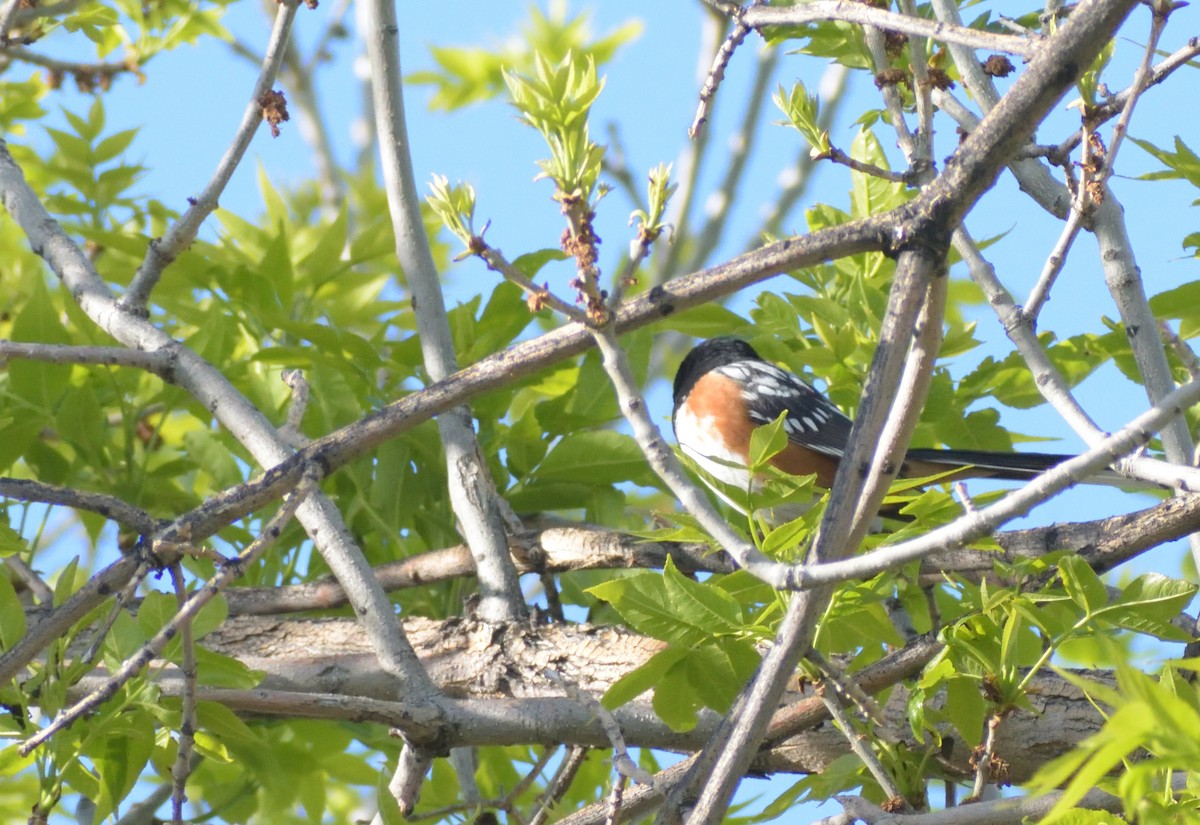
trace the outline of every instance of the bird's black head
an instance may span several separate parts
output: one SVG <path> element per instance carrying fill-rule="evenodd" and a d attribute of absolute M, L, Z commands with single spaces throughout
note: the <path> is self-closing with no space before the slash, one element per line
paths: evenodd
<path fill-rule="evenodd" d="M 694 347 L 683 360 L 674 379 L 673 392 L 673 400 L 676 407 L 685 399 L 697 381 L 705 374 L 713 369 L 729 364 L 742 361 L 762 361 L 761 356 L 746 342 L 735 338 L 723 337 L 706 340 Z"/>

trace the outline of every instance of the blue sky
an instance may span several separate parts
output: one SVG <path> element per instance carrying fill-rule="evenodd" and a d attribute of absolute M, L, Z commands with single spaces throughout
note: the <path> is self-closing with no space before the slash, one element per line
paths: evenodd
<path fill-rule="evenodd" d="M 204 185 L 240 119 L 258 69 L 223 44 L 209 41 L 158 57 L 147 66 L 144 85 L 122 76 L 105 99 L 110 130 L 139 127 L 142 132 L 128 155 L 149 167 L 140 189 L 180 210 Z M 534 161 L 545 155 L 538 135 L 518 122 L 504 102 L 490 102 L 447 115 L 428 111 L 429 87 L 406 88 L 407 113 L 418 182 L 440 174 L 472 183 L 479 194 L 479 220 L 493 219 L 488 239 L 511 256 L 556 244 L 563 223 L 546 182 L 534 183 Z M 699 2 L 654 3 L 607 0 L 594 8 L 594 30 L 604 33 L 632 17 L 644 22 L 643 34 L 606 67 L 607 86 L 594 111 L 594 134 L 603 140 L 603 123 L 618 121 L 629 164 L 636 172 L 678 157 L 697 101 L 696 49 L 701 26 Z M 1119 178 L 1113 185 L 1124 205 L 1148 292 L 1159 292 L 1197 278 L 1196 260 L 1185 257 L 1179 241 L 1196 227 L 1195 192 L 1183 184 L 1154 185 Z M 444 2 L 399 4 L 402 62 L 406 73 L 432 67 L 428 45 L 487 45 L 517 33 L 528 4 L 451 0 Z M 1004 282 L 1023 300 L 1061 230 L 1005 177 L 966 223 L 976 238 L 1009 233 L 987 252 Z M 802 147 L 797 132 L 772 124 L 783 116 L 768 105 L 760 129 L 761 145 L 746 173 L 744 191 L 716 260 L 740 251 L 761 208 L 777 190 L 777 174 Z M 1040 325 L 1063 336 L 1102 329 L 1100 316 L 1117 317 L 1103 290 L 1093 238 L 1083 235 Z M 262 128 L 221 202 L 223 206 L 249 218 L 262 210 L 255 172 L 259 163 L 276 184 L 296 183 L 314 174 L 310 155 L 293 122 L 275 140 Z M 334 64 L 321 69 L 317 85 L 340 160 L 348 162 L 355 152 L 350 129 L 361 113 L 361 90 L 353 70 L 360 43 L 352 36 L 333 45 Z M 1194 69 L 1182 69 L 1182 76 L 1145 95 L 1131 133 L 1167 147 L 1177 132 L 1194 147 L 1200 144 L 1193 99 L 1183 95 L 1195 83 Z M 1080 387 L 1078 397 L 1106 428 L 1116 428 L 1146 407 L 1141 390 L 1106 369 Z M 758 43 L 753 35 L 732 62 L 711 126 L 714 148 L 723 147 L 742 106 Z M 1095 517 L 1148 504 L 1146 499 L 1090 487 L 1038 512 L 1038 522 Z M 1064 425 L 1045 411 L 1004 411 L 1004 421 L 1013 429 L 1062 437 L 1048 449 L 1068 452 L 1082 446 Z M 626 246 L 628 206 L 615 194 L 603 205 L 600 232 L 609 262 Z M 257 3 L 235 6 L 225 21 L 241 40 L 261 48 L 269 28 Z M 776 81 L 788 86 L 798 78 L 814 89 L 824 69 L 823 61 L 797 54 L 782 58 Z M 448 278 L 452 299 L 491 289 L 492 274 L 470 260 Z M 809 198 L 845 206 L 850 178 L 843 168 L 827 168 L 820 173 Z M 305 54 L 337 4 L 323 0 L 318 11 L 300 10 L 295 35 Z M 1005 355 L 1010 348 L 989 310 L 981 307 L 979 336 L 988 342 L 979 354 Z M 1141 44 L 1121 41 L 1110 82 L 1115 90 L 1126 86 Z M 1173 20 L 1162 48 L 1171 52 L 1196 28 L 1196 10 L 1185 7 Z M 1143 559 L 1144 568 L 1176 573 L 1186 549 L 1178 542 Z M 88 59 L 88 42 L 60 31 L 45 44 L 60 56 Z M 1139 148 L 1126 143 L 1118 170 L 1128 177 L 1158 168 Z M 865 77 L 856 77 L 848 112 L 879 106 L 878 93 Z M 1061 107 L 1039 137 L 1055 143 L 1072 129 L 1077 119 Z M 91 99 L 66 89 L 48 103 L 84 113 Z M 716 151 L 703 179 L 700 203 L 723 171 L 723 151 Z M 936 157 L 948 156 L 957 138 L 951 125 L 941 120 Z M 850 116 L 835 124 L 833 142 L 848 148 L 856 129 Z M 1141 37 L 1149 14 L 1141 7 L 1128 37 Z M 666 420 L 665 395 L 655 394 L 656 418 Z M 734 300 L 738 309 L 750 305 L 754 292 Z M 804 217 L 798 211 L 788 225 L 802 230 Z M 879 125 L 879 138 L 890 148 L 893 138 Z M 793 281 L 755 288 L 797 288 Z M 50 145 L 34 128 L 34 145 Z M 214 217 L 206 230 L 215 238 Z"/>

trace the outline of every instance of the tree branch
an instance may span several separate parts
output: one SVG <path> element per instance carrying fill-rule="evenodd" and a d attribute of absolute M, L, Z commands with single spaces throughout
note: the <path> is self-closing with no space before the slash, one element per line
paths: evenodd
<path fill-rule="evenodd" d="M 164 271 L 195 239 L 202 223 L 218 207 L 218 200 L 232 176 L 263 119 L 262 97 L 270 91 L 286 52 L 286 47 L 300 0 L 284 0 L 278 4 L 274 25 L 259 74 L 240 124 L 222 159 L 209 182 L 164 237 L 151 241 L 144 261 L 135 274 L 128 288 L 118 304 L 121 309 L 136 313 L 144 313 L 151 293 Z"/>
<path fill-rule="evenodd" d="M 292 453 L 271 423 L 212 365 L 162 332 L 138 313 L 122 309 L 82 251 L 53 220 L 26 181 L 4 142 L 0 139 L 0 201 L 81 308 L 100 328 L 132 349 L 169 352 L 175 360 L 177 381 L 223 424 L 264 467 L 283 462 Z M 350 595 L 356 611 L 375 640 L 380 658 L 394 671 L 398 689 L 410 688 L 423 697 L 434 692 L 392 616 L 391 606 L 335 507 L 319 492 L 300 505 L 299 518 L 330 567 Z M 154 538 L 167 543 L 195 543 L 208 536 L 190 535 L 186 525 L 177 519 Z M 263 504 L 295 489 L 305 474 L 321 464 L 295 466 L 296 474 Z M 20 668 L 22 656 L 33 655 L 24 647 L 19 657 L 14 646 L 0 661 Z M 97 597 L 95 592 L 81 597 L 80 605 Z M 244 511 L 243 516 L 260 508 L 256 506 Z"/>
<path fill-rule="evenodd" d="M 149 371 L 169 383 L 174 383 L 173 375 L 174 365 L 172 353 L 165 351 L 138 351 L 121 347 L 99 346 L 78 346 L 54 344 L 30 343 L 4 340 L 0 342 L 0 366 L 9 360 L 20 359 L 56 364 L 91 364 L 113 366 L 122 366 Z"/>
<path fill-rule="evenodd" d="M 437 382 L 456 372 L 457 365 L 438 275 L 429 247 L 416 190 L 404 110 L 398 46 L 399 31 L 394 3 L 383 0 L 367 0 L 356 5 L 371 67 L 372 89 L 384 178 L 397 246 L 397 256 L 413 295 L 420 341 L 426 369 L 431 379 Z M 466 406 L 457 406 L 438 415 L 437 422 L 446 458 L 450 499 L 459 527 L 475 558 L 482 598 L 478 607 L 480 616 L 490 621 L 506 621 L 518 618 L 526 612 L 518 578 L 508 553 L 504 522 L 493 483 L 477 444 L 470 411 Z"/>
<path fill-rule="evenodd" d="M 26 479 L 0 477 L 0 496 L 11 499 L 65 506 L 101 515 L 117 524 L 134 530 L 141 535 L 149 535 L 167 523 L 163 520 L 155 519 L 146 512 L 115 497 L 104 494 L 80 491 Z"/>
<path fill-rule="evenodd" d="M 239 556 L 222 567 L 204 586 L 188 597 L 175 614 L 138 652 L 126 658 L 118 669 L 100 688 L 60 713 L 54 721 L 19 745 L 18 752 L 25 756 L 52 736 L 114 695 L 118 689 L 162 652 L 168 644 L 203 606 L 211 601 L 277 540 L 284 526 L 292 519 L 303 500 L 316 488 L 316 474 L 287 497 L 279 509 L 264 526 L 261 534 L 245 548 Z"/>
<path fill-rule="evenodd" d="M 865 4 L 835 0 L 820 0 L 797 6 L 774 6 L 751 4 L 744 9 L 744 24 L 757 29 L 773 26 L 796 26 L 820 21 L 833 20 L 878 28 L 931 39 L 949 44 L 959 44 L 975 48 L 1030 57 L 1044 52 L 1045 40 L 1039 42 L 1030 38 L 998 34 L 896 13 Z"/>

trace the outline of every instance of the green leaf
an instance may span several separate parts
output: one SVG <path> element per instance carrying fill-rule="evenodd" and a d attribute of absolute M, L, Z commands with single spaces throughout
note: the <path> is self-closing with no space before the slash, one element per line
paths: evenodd
<path fill-rule="evenodd" d="M 17 531 L 12 528 L 4 521 L 0 520 L 0 558 L 24 552 L 29 549 L 28 543 Z"/>
<path fill-rule="evenodd" d="M 627 481 L 651 483 L 651 474 L 640 448 L 633 438 L 624 434 L 606 430 L 577 433 L 565 436 L 553 447 L 535 471 L 534 476 L 541 483 L 577 482 L 589 485 L 607 485 Z"/>
<path fill-rule="evenodd" d="M 817 95 L 810 94 L 802 82 L 796 81 L 790 93 L 786 93 L 781 85 L 773 98 L 776 105 L 788 118 L 791 123 L 811 146 L 814 153 L 826 153 L 830 148 L 828 133 L 819 126 L 819 99 Z"/>
<path fill-rule="evenodd" d="M 1078 556 L 1067 555 L 1060 560 L 1058 566 L 1064 587 L 1069 597 L 1089 615 L 1094 614 L 1108 604 L 1107 588 L 1087 563 Z"/>
<path fill-rule="evenodd" d="M 602 703 L 605 708 L 613 710 L 635 699 L 660 684 L 669 670 L 688 655 L 688 649 L 679 647 L 668 647 L 654 655 L 640 666 L 621 677 L 611 685 L 602 698 Z"/>
<path fill-rule="evenodd" d="M 239 484 L 243 480 L 242 469 L 222 436 L 206 429 L 195 429 L 184 434 L 183 442 L 188 453 L 212 480 L 212 487 L 217 488 L 225 488 Z"/>
<path fill-rule="evenodd" d="M 347 237 L 347 211 L 344 203 L 333 221 L 323 223 L 316 245 L 299 263 L 297 267 L 319 283 L 346 269 L 350 262 L 343 260 Z"/>
<path fill-rule="evenodd" d="M 707 303 L 679 313 L 669 316 L 655 327 L 660 330 L 671 330 L 696 338 L 708 338 L 733 334 L 748 326 L 748 321 L 721 304 Z"/>
<path fill-rule="evenodd" d="M 242 662 L 232 657 L 217 653 L 197 645 L 195 651 L 198 684 L 214 687 L 236 689 L 250 689 L 258 686 L 265 674 L 264 672 L 251 669 Z"/>
<path fill-rule="evenodd" d="M 760 656 L 748 640 L 725 637 L 696 647 L 686 661 L 691 682 L 705 705 L 721 714 L 728 712 L 734 700 L 760 663 Z"/>
<path fill-rule="evenodd" d="M 1114 603 L 1100 614 L 1106 619 L 1122 627 L 1169 641 L 1186 642 L 1192 637 L 1169 622 L 1186 609 L 1197 591 L 1197 585 L 1153 573 L 1146 573 L 1125 586 Z"/>
<path fill-rule="evenodd" d="M 1138 139 L 1131 136 L 1130 140 L 1161 162 L 1167 168 L 1162 171 L 1146 174 L 1141 177 L 1147 180 L 1172 179 L 1182 179 L 1200 188 L 1200 158 L 1178 135 L 1174 139 L 1175 153 L 1160 149 L 1150 142 Z"/>
<path fill-rule="evenodd" d="M 691 669 L 686 666 L 687 658 L 667 669 L 654 693 L 652 705 L 657 716 L 675 732 L 684 732 L 694 728 L 698 720 L 698 712 L 704 705 L 698 694 Z"/>
<path fill-rule="evenodd" d="M 0 576 L 0 650 L 9 650 L 24 636 L 26 629 L 25 615 L 21 601 L 16 594 L 10 576 L 6 573 Z"/>
<path fill-rule="evenodd" d="M 752 470 L 757 470 L 765 465 L 788 446 L 788 435 L 785 426 L 789 413 L 785 410 L 779 414 L 773 422 L 755 428 L 751 435 L 749 453 L 749 465 Z"/>
<path fill-rule="evenodd" d="M 615 580 L 590 588 L 586 592 L 611 604 L 626 622 L 637 631 L 678 645 L 693 646 L 717 634 L 738 632 L 742 624 L 741 608 L 732 597 L 712 585 L 692 581 L 683 576 L 669 558 L 661 576 L 646 572 Z"/>
<path fill-rule="evenodd" d="M 126 151 L 138 134 L 138 129 L 131 129 L 114 133 L 98 143 L 92 153 L 95 163 L 100 164 L 111 160 Z"/>
<path fill-rule="evenodd" d="M 119 715 L 111 716 L 104 720 L 100 729 L 93 731 L 91 740 L 85 752 L 90 756 L 100 780 L 101 796 L 96 800 L 98 816 L 105 816 L 116 809 L 133 788 L 149 760 L 155 744 L 153 720 L 146 711 L 139 709 L 127 709 Z"/>
<path fill-rule="evenodd" d="M 71 366 L 24 359 L 16 359 L 7 365 L 11 391 L 24 402 L 25 407 L 43 415 L 52 413 L 70 384 Z M 46 288 L 44 280 L 40 278 L 34 280 L 31 294 L 13 321 L 11 340 L 47 344 L 71 344 L 71 339 L 63 325 L 56 307 L 58 303 Z"/>
<path fill-rule="evenodd" d="M 571 257 L 560 249 L 554 248 L 547 248 L 521 255 L 512 262 L 513 266 L 528 278 L 532 280 L 536 278 L 539 271 L 550 262 L 554 262 L 567 260 Z"/>
<path fill-rule="evenodd" d="M 742 616 L 740 605 L 725 591 L 710 584 L 698 582 L 688 578 L 679 572 L 672 559 L 668 557 L 664 566 L 662 577 L 668 601 L 678 610 L 677 615 L 698 627 L 711 628 L 721 631 L 735 632 L 741 628 Z"/>
<path fill-rule="evenodd" d="M 137 612 L 137 623 L 145 637 L 149 638 L 159 631 L 176 614 L 176 601 L 175 597 L 164 592 L 158 591 L 151 591 L 144 598 Z"/>
<path fill-rule="evenodd" d="M 76 575 L 79 563 L 79 557 L 75 556 L 58 573 L 54 585 L 54 606 L 59 607 L 74 593 L 76 586 Z"/>
<path fill-rule="evenodd" d="M 394 772 L 385 767 L 379 774 L 375 789 L 375 796 L 378 815 L 384 825 L 405 825 L 410 821 L 402 812 L 395 798 L 389 788 L 390 779 Z"/>

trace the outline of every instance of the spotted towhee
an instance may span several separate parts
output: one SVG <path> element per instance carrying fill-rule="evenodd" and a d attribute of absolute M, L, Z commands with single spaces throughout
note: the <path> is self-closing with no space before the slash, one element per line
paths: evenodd
<path fill-rule="evenodd" d="M 747 470 L 751 433 L 757 427 L 775 421 L 784 412 L 783 425 L 789 444 L 768 463 L 790 475 L 815 475 L 818 486 L 830 488 L 851 431 L 852 421 L 819 392 L 798 377 L 764 360 L 748 343 L 734 338 L 713 338 L 694 347 L 684 359 L 674 379 L 673 427 L 679 447 L 715 479 L 745 491 L 752 483 Z M 1015 479 L 1028 479 L 1068 459 L 1069 455 L 991 452 L 962 450 L 910 449 L 899 476 L 918 478 L 960 471 L 941 480 L 965 477 Z"/>

